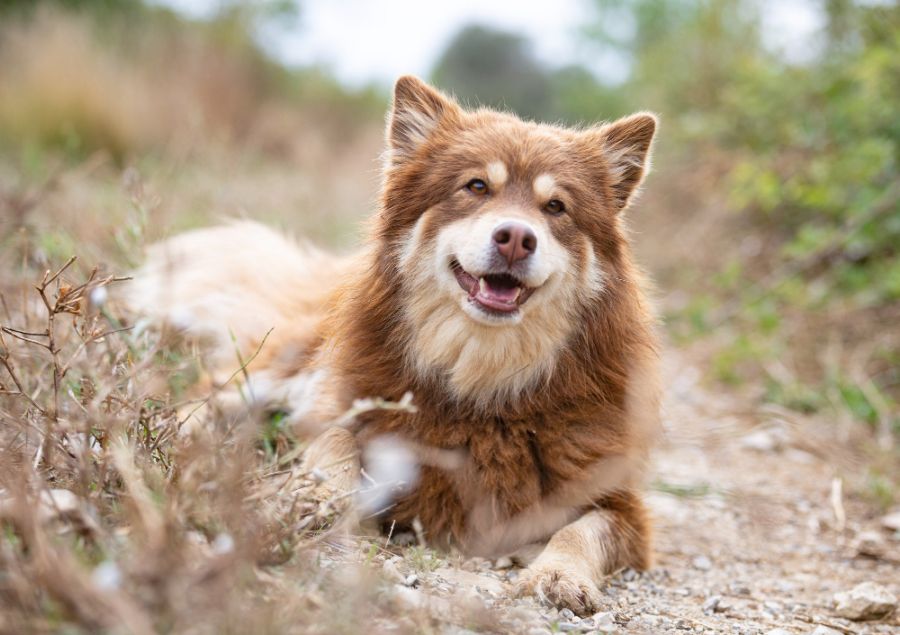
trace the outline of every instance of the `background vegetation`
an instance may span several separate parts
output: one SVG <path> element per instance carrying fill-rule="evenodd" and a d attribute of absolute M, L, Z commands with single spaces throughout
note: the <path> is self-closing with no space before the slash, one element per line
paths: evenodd
<path fill-rule="evenodd" d="M 341 248 L 352 244 L 376 197 L 386 91 L 377 87 L 349 91 L 319 68 L 287 69 L 265 55 L 253 38 L 255 24 L 292 15 L 294 2 L 224 2 L 216 18 L 197 22 L 141 0 L 0 0 L 0 324 L 7 328 L 0 345 L 0 417 L 4 458 L 0 493 L 39 491 L 38 482 L 75 491 L 94 506 L 67 510 L 82 522 L 67 549 L 43 540 L 27 510 L 0 504 L 4 530 L 0 562 L 16 575 L 0 576 L 0 598 L 19 612 L 0 617 L 0 629 L 51 630 L 76 623 L 89 630 L 124 623 L 133 631 L 186 629 L 191 609 L 178 601 L 185 579 L 203 589 L 198 601 L 211 603 L 229 588 L 235 601 L 217 625 L 234 630 L 275 629 L 311 616 L 307 606 L 261 612 L 291 594 L 290 575 L 326 590 L 331 581 L 307 568 L 263 580 L 268 598 L 249 604 L 239 589 L 256 581 L 247 562 L 302 552 L 303 544 L 254 508 L 255 487 L 289 458 L 295 441 L 275 421 L 261 427 L 229 426 L 187 450 L 176 443 L 185 382 L 199 373 L 190 351 L 143 333 L 110 334 L 122 327 L 103 290 L 138 262 L 144 244 L 177 230 L 234 215 L 256 217 Z M 662 132 L 647 193 L 630 215 L 641 259 L 656 280 L 669 340 L 704 371 L 710 385 L 755 410 L 763 405 L 797 417 L 813 417 L 850 452 L 853 493 L 882 509 L 897 501 L 900 419 L 900 11 L 896 2 L 823 1 L 824 29 L 800 62 L 769 45 L 765 36 L 762 0 L 595 0 L 595 20 L 578 35 L 585 45 L 616 55 L 628 69 L 623 82 L 609 83 L 580 67 L 549 68 L 538 60 L 524 38 L 476 24 L 460 32 L 437 62 L 431 80 L 470 103 L 488 103 L 537 119 L 587 124 L 646 108 L 661 113 Z M 56 562 L 74 559 L 114 578 L 122 603 L 76 597 L 80 578 L 54 580 Z M 195 533 L 222 557 L 177 579 L 163 575 L 190 561 Z M 148 624 L 124 591 L 136 584 L 159 610 L 156 623 Z M 74 255 L 79 259 L 46 288 L 47 305 L 31 287 Z M 245 508 L 208 485 L 222 480 L 245 495 Z M 349 630 L 372 617 L 361 609 L 333 627 Z M 138 527 L 136 537 L 112 532 L 119 521 Z M 229 448 L 220 460 L 203 453 L 209 446 Z M 56 446 L 38 432 L 49 425 L 60 440 Z M 126 489 L 137 502 L 123 507 L 117 496 Z M 15 581 L 40 579 L 44 593 Z M 186 455 L 197 461 L 192 469 L 176 468 Z M 113 445 L 118 436 L 129 440 L 127 452 Z M 102 569 L 105 562 L 122 562 L 123 570 Z M 67 332 L 55 342 L 37 334 Z"/>

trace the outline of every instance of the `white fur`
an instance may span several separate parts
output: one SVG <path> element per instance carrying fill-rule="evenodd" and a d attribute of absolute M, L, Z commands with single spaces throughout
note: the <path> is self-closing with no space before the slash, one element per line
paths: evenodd
<path fill-rule="evenodd" d="M 645 172 L 649 172 L 649 161 L 648 157 L 631 146 L 620 146 L 610 147 L 605 150 L 608 163 L 608 170 L 610 175 L 615 183 L 621 182 L 627 173 L 636 170 L 640 170 L 646 168 Z"/>
<path fill-rule="evenodd" d="M 545 173 L 536 177 L 533 182 L 533 191 L 539 200 L 546 200 L 551 198 L 556 187 L 556 183 L 554 177 Z"/>
<path fill-rule="evenodd" d="M 578 275 L 569 253 L 555 238 L 543 218 L 526 214 L 514 208 L 461 219 L 440 229 L 436 240 L 425 242 L 423 229 L 431 212 L 426 212 L 411 231 L 400 260 L 409 293 L 406 316 L 413 330 L 408 363 L 422 374 L 444 374 L 458 396 L 473 397 L 485 407 L 495 400 L 514 397 L 552 373 L 558 353 L 572 330 L 578 298 L 591 283 L 592 274 Z M 535 291 L 516 313 L 509 316 L 489 315 L 471 303 L 465 290 L 461 289 L 449 265 L 454 256 L 466 271 L 475 277 L 488 273 L 493 249 L 492 234 L 496 226 L 509 219 L 528 223 L 537 237 L 537 247 L 521 280 Z"/>
<path fill-rule="evenodd" d="M 487 164 L 487 174 L 489 182 L 492 186 L 498 187 L 504 185 L 508 178 L 508 172 L 504 163 L 500 161 L 495 161 Z"/>
<path fill-rule="evenodd" d="M 245 358 L 254 352 L 269 331 L 299 333 L 312 330 L 314 323 L 323 310 L 325 299 L 353 262 L 292 241 L 276 231 L 254 222 L 237 221 L 226 225 L 186 232 L 150 248 L 144 265 L 132 275 L 134 279 L 125 288 L 126 303 L 136 312 L 158 325 L 167 324 L 196 337 L 211 340 L 220 365 L 229 367 L 237 362 L 236 346 Z"/>

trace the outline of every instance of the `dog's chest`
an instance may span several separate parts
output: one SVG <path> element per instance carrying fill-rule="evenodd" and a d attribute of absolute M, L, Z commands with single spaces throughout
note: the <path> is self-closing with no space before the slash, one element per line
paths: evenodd
<path fill-rule="evenodd" d="M 413 447 L 421 464 L 415 488 L 394 504 L 385 519 L 405 524 L 418 517 L 430 536 L 440 541 L 447 537 L 460 541 L 478 525 L 490 525 L 516 516 L 540 503 L 574 467 L 560 449 L 564 443 L 555 438 L 558 433 L 532 421 L 507 421 L 499 416 L 475 423 L 445 421 L 439 426 L 400 426 L 394 421 L 373 421 L 362 430 L 362 439 L 390 434 Z"/>

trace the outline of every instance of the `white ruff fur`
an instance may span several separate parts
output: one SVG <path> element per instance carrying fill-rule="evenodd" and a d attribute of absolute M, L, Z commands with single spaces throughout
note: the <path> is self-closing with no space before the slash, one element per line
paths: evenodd
<path fill-rule="evenodd" d="M 434 240 L 426 241 L 424 234 L 430 212 L 426 212 L 412 229 L 401 253 L 400 264 L 407 291 L 406 318 L 413 329 L 407 358 L 410 364 L 421 375 L 444 375 L 456 396 L 472 398 L 483 407 L 515 397 L 552 375 L 559 352 L 572 332 L 580 303 L 602 292 L 602 274 L 587 237 L 584 262 L 574 263 L 574 256 L 556 240 L 543 220 L 507 209 L 505 213 L 483 213 L 459 220 L 442 228 Z M 538 246 L 526 275 L 519 277 L 527 286 L 536 288 L 530 298 L 511 316 L 489 315 L 471 303 L 467 292 L 460 288 L 448 264 L 454 256 L 467 272 L 476 277 L 489 271 L 493 229 L 499 224 L 512 219 L 527 222 L 536 233 Z"/>

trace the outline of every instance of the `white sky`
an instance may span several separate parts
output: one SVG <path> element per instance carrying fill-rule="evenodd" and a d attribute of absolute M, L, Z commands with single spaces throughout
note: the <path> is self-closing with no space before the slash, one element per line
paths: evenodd
<path fill-rule="evenodd" d="M 578 31 L 591 20 L 591 0 L 556 0 L 552 2 L 525 0 L 302 0 L 300 24 L 293 28 L 267 31 L 262 42 L 267 50 L 286 63 L 299 65 L 318 64 L 330 69 L 343 83 L 355 86 L 373 82 L 389 86 L 397 76 L 407 73 L 427 75 L 451 38 L 465 25 L 476 23 L 524 35 L 532 42 L 536 56 L 551 67 L 579 63 L 603 78 L 613 81 L 624 79 L 628 71 L 623 61 L 612 55 L 604 55 L 579 40 Z M 790 59 L 801 61 L 813 52 L 809 37 L 821 26 L 822 17 L 817 2 L 808 0 L 764 0 L 766 9 L 763 15 L 770 45 L 783 49 Z M 197 17 L 209 16 L 219 4 L 218 0 L 153 0 Z"/>

